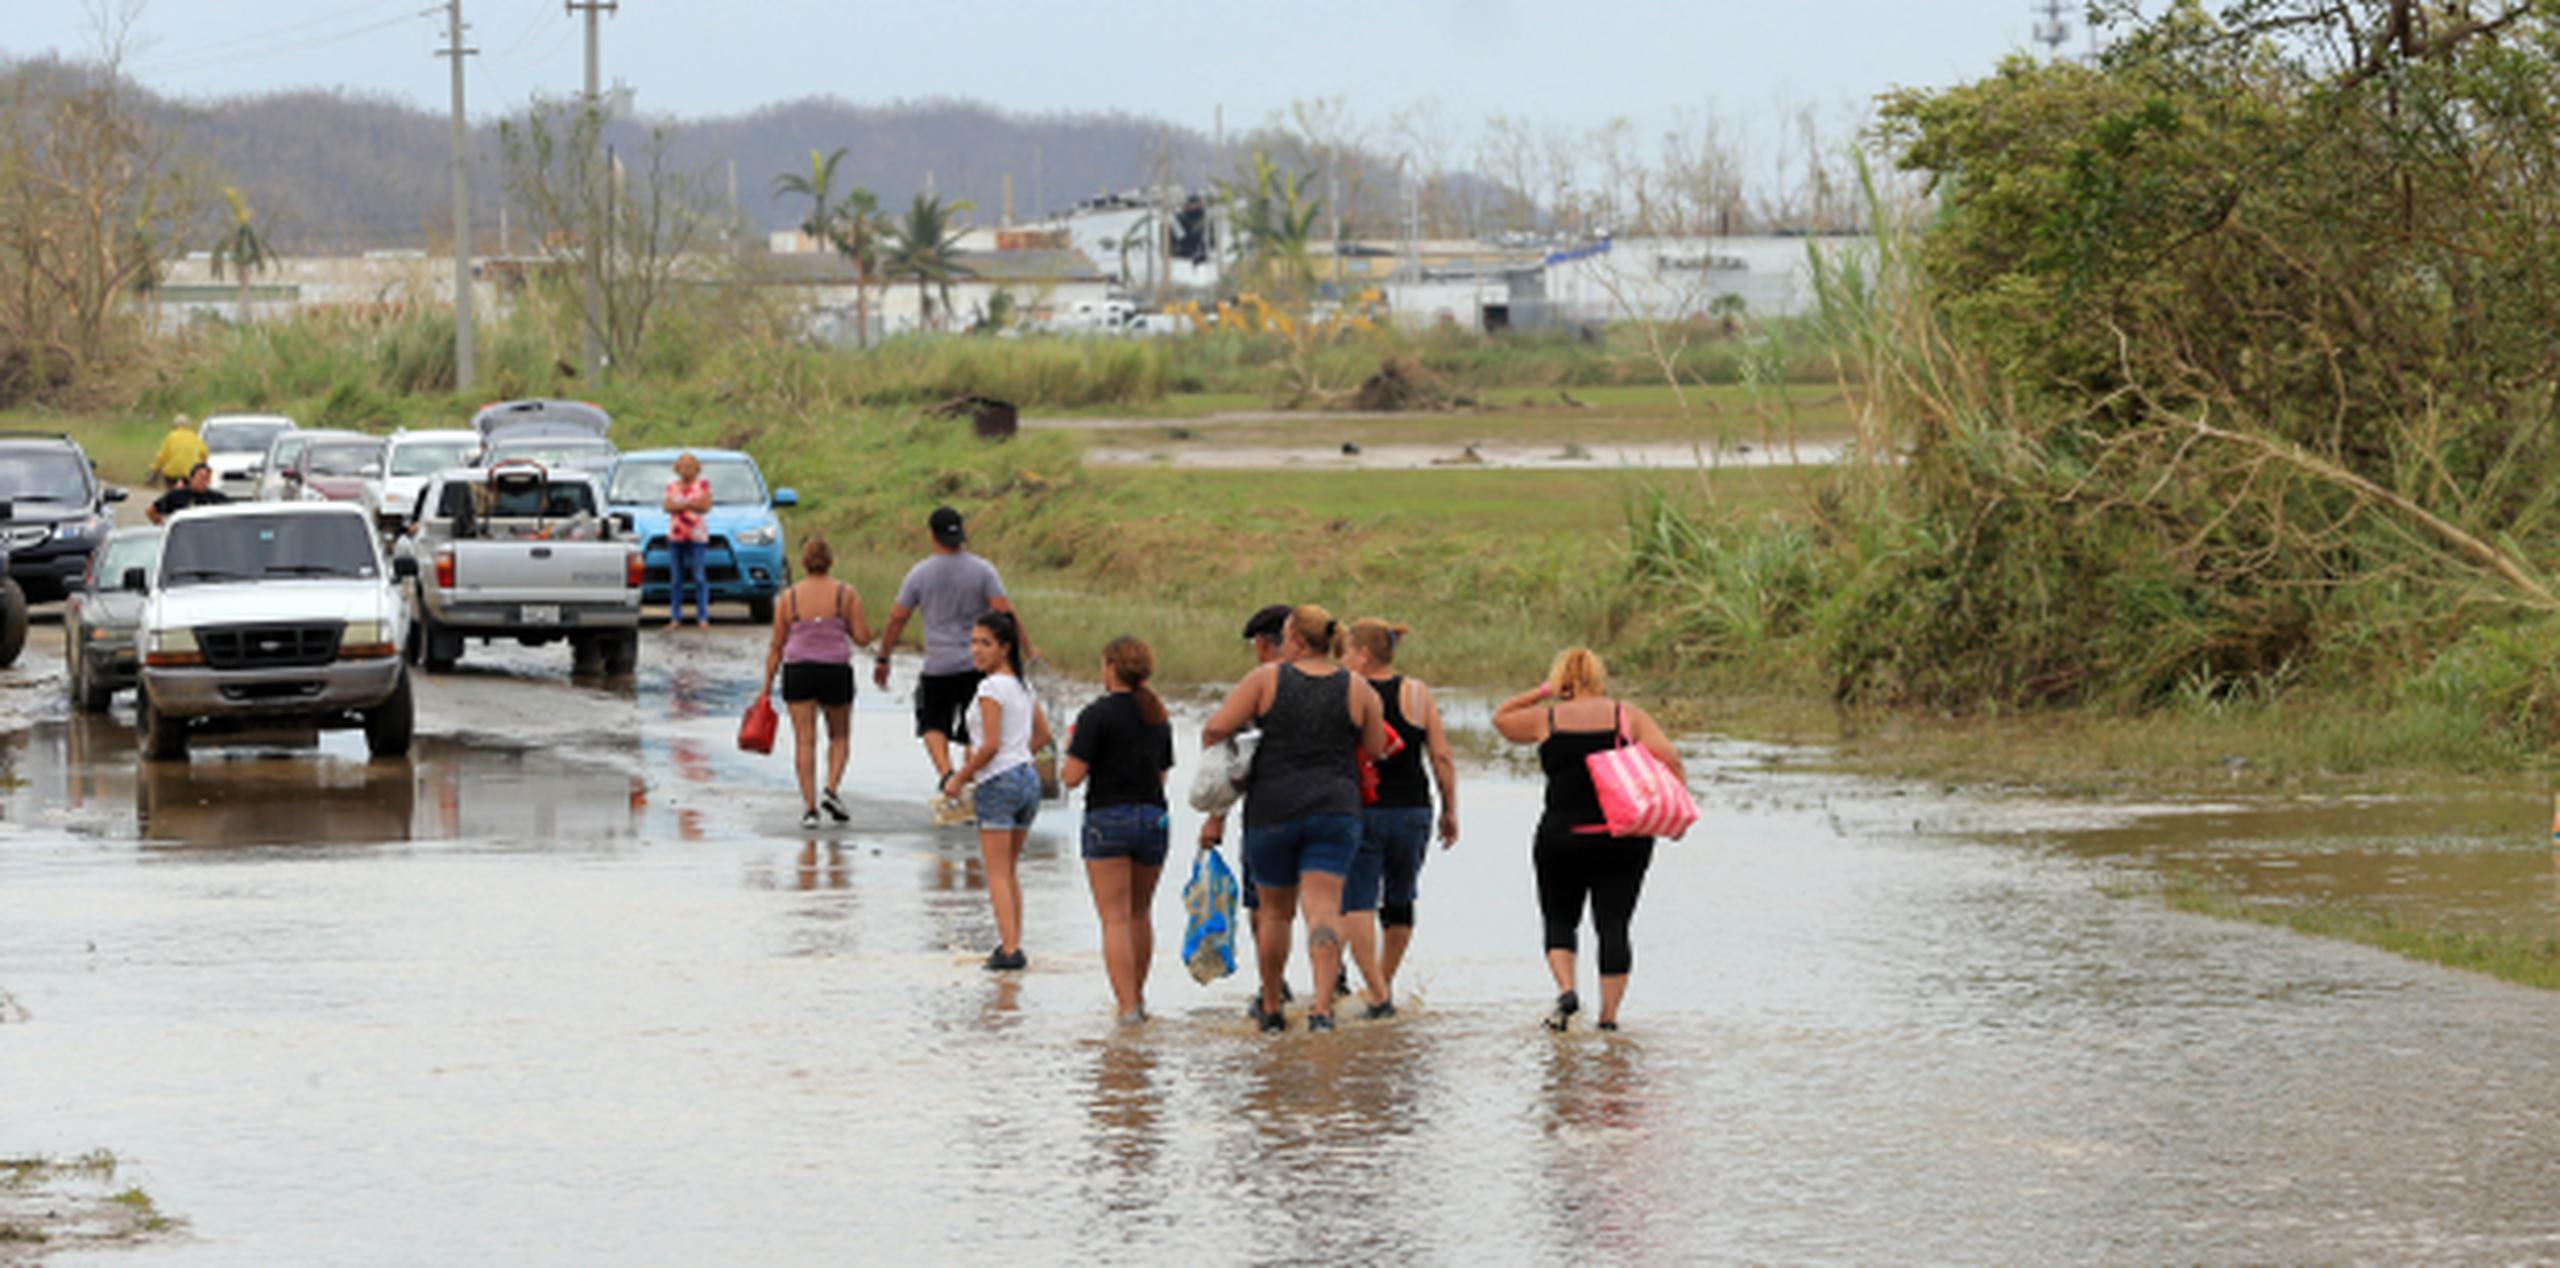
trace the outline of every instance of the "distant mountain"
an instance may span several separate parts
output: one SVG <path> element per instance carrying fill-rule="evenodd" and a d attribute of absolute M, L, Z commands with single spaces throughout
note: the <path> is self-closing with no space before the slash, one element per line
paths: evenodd
<path fill-rule="evenodd" d="M 733 165 L 740 214 L 765 230 L 797 224 L 806 205 L 770 195 L 777 174 L 807 171 L 810 152 L 849 146 L 838 187 L 866 186 L 892 211 L 924 187 L 977 204 L 977 222 L 992 223 L 1002 211 L 1008 175 L 1018 220 L 1064 209 L 1101 191 L 1129 191 L 1153 180 L 1160 146 L 1169 147 L 1174 180 L 1199 188 L 1244 166 L 1256 139 L 1233 137 L 1222 161 L 1210 136 L 1128 114 L 1013 115 L 974 101 L 939 100 L 867 106 L 821 96 L 776 104 L 742 116 L 617 122 L 610 139 L 629 154 L 645 144 L 650 129 L 664 129 L 675 165 L 704 173 L 725 195 Z M 136 88 L 148 111 L 178 140 L 177 154 L 212 186 L 237 185 L 254 207 L 275 246 L 289 254 L 440 244 L 450 233 L 449 126 L 446 115 L 380 96 L 307 90 L 206 101 L 169 100 Z M 484 251 L 499 246 L 503 150 L 496 125 L 472 128 L 474 233 Z M 1369 160 L 1343 186 L 1357 190 L 1382 231 L 1394 178 L 1392 164 Z M 83 80 L 89 71 L 54 61 L 24 61 L 0 66 L 0 90 L 17 80 L 56 83 Z"/>

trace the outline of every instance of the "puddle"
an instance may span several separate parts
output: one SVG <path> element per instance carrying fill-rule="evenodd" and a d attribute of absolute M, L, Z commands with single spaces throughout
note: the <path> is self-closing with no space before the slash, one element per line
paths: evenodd
<path fill-rule="evenodd" d="M 569 683 L 557 658 L 509 649 L 420 690 L 422 746 L 412 762 L 367 763 L 350 736 L 209 751 L 182 769 L 140 772 L 121 722 L 48 718 L 0 744 L 0 979 L 22 1016 L 0 1030 L 0 1152 L 68 1157 L 105 1143 L 138 1167 L 193 1258 L 245 1262 L 370 1259 L 418 1246 L 449 1260 L 515 1259 L 540 1246 L 597 1259 L 790 1261 L 862 1243 L 922 1259 L 1445 1259 L 1458 1247 L 1516 1260 L 2536 1259 L 2560 1253 L 2549 1212 L 2560 1197 L 2560 999 L 2329 942 L 2108 898 L 2107 883 L 2156 856 L 2212 860 L 2268 885 L 2348 884 L 2485 894 L 2506 810 L 2343 806 L 2313 819 L 1967 803 L 1807 768 L 1766 747 L 1696 745 L 1707 814 L 1687 843 L 1663 847 L 1646 885 L 1624 1036 L 1540 1032 L 1546 985 L 1527 856 L 1538 788 L 1499 769 L 1467 771 L 1459 847 L 1430 856 L 1399 1019 L 1268 1039 L 1246 1026 L 1241 981 L 1196 987 L 1176 964 L 1181 848 L 1158 901 L 1152 1023 L 1116 1029 L 1068 806 L 1044 806 L 1023 869 L 1031 970 L 997 981 L 976 968 L 993 935 L 970 834 L 931 828 L 901 679 L 856 706 L 853 831 L 801 834 L 787 760 L 739 755 L 733 727 L 762 660 L 757 629 L 649 635 L 638 679 L 615 691 Z"/>

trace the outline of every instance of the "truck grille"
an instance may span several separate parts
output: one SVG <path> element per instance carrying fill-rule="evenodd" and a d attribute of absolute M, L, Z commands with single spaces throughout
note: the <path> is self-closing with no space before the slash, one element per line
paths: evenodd
<path fill-rule="evenodd" d="M 343 629 L 342 623 L 247 625 L 199 629 L 197 639 L 207 664 L 214 669 L 258 669 L 320 666 L 330 664 L 336 657 Z"/>

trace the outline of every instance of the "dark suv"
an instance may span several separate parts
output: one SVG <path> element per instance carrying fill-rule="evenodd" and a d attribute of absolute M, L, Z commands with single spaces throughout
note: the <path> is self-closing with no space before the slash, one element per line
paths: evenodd
<path fill-rule="evenodd" d="M 103 486 L 83 449 L 66 435 L 0 431 L 0 551 L 7 559 L 7 574 L 33 603 L 61 599 L 81 583 L 93 553 L 115 526 L 108 504 L 124 500 L 125 490 Z"/>

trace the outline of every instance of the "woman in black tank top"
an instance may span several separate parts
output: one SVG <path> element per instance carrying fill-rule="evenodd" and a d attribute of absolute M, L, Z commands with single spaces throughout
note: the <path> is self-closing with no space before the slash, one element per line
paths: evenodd
<path fill-rule="evenodd" d="M 1267 1033 L 1285 1029 L 1281 992 L 1294 917 L 1303 907 L 1316 988 L 1307 1017 L 1310 1030 L 1333 1029 L 1331 984 L 1341 975 L 1343 881 L 1358 846 L 1359 787 L 1354 746 L 1378 756 L 1387 745 L 1377 693 L 1330 658 L 1340 653 L 1341 629 L 1325 610 L 1310 605 L 1296 609 L 1287 625 L 1281 662 L 1258 668 L 1245 678 L 1203 728 L 1204 749 L 1256 724 L 1262 732 L 1244 805 L 1245 848 L 1261 896 L 1255 919 L 1262 994 L 1257 1019 Z"/>
<path fill-rule="evenodd" d="M 1545 933 L 1546 958 L 1560 994 L 1548 1028 L 1563 1031 L 1580 1006 L 1576 985 L 1577 931 L 1587 905 L 1599 945 L 1600 1029 L 1614 1032 L 1632 968 L 1631 921 L 1653 851 L 1652 837 L 1609 837 L 1587 758 L 1627 741 L 1642 744 L 1677 775 L 1686 776 L 1678 752 L 1646 711 L 1608 696 L 1605 665 L 1597 654 L 1576 646 L 1558 656 L 1548 681 L 1501 704 L 1493 717 L 1497 732 L 1516 743 L 1536 744 L 1547 781 L 1543 813 L 1535 833 L 1532 857 Z"/>
<path fill-rule="evenodd" d="M 1440 797 L 1438 832 L 1444 849 L 1456 843 L 1456 765 L 1436 704 L 1426 683 L 1396 673 L 1393 661 L 1408 628 L 1372 618 L 1352 623 L 1344 663 L 1378 693 L 1385 725 L 1403 744 L 1399 752 L 1375 763 L 1374 799 L 1362 808 L 1362 838 L 1344 893 L 1345 938 L 1366 986 L 1367 1018 L 1394 1016 L 1393 981 L 1413 937 L 1419 871 L 1426 857 L 1433 827 L 1432 780 L 1437 780 Z"/>

